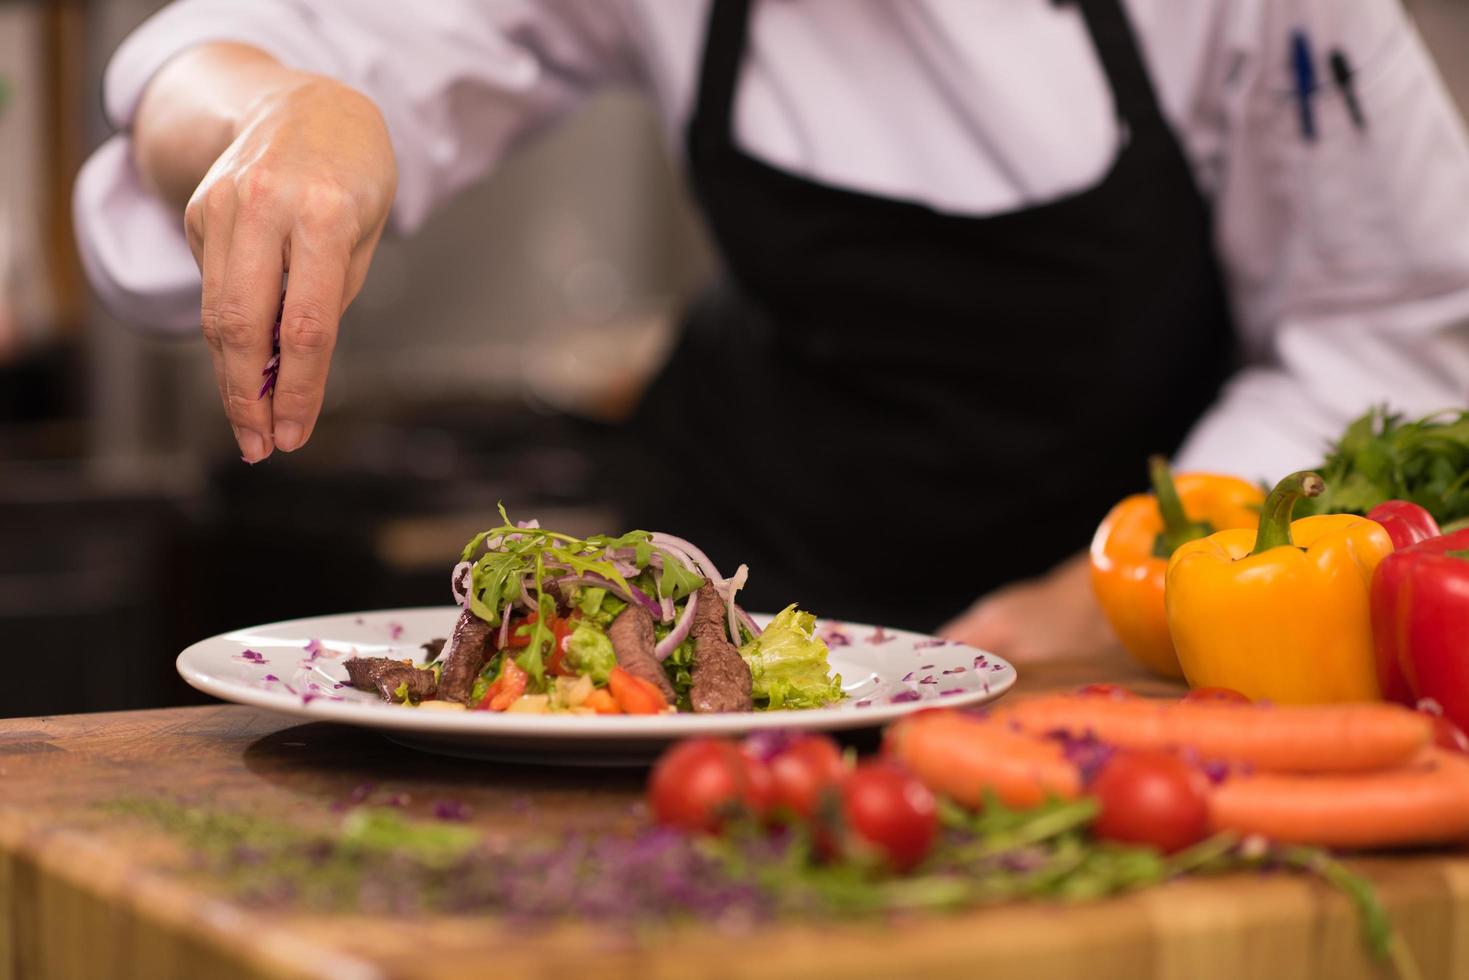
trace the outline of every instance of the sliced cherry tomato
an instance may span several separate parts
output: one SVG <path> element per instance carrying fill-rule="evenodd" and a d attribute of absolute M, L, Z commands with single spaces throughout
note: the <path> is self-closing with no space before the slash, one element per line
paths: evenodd
<path fill-rule="evenodd" d="M 506 643 L 506 648 L 517 649 L 522 649 L 529 646 L 532 628 L 539 618 L 539 611 L 532 611 L 518 622 L 513 622 L 509 631 Z"/>
<path fill-rule="evenodd" d="M 776 805 L 803 819 L 810 819 L 815 816 L 824 797 L 836 798 L 839 785 L 847 772 L 839 745 L 829 737 L 817 735 L 802 735 L 796 737 L 767 763 L 774 783 L 774 801 Z"/>
<path fill-rule="evenodd" d="M 621 711 L 628 714 L 656 714 L 664 712 L 668 707 L 668 703 L 661 691 L 651 683 L 633 675 L 619 666 L 615 666 L 609 674 L 608 688 Z"/>
<path fill-rule="evenodd" d="M 478 706 L 480 710 L 504 711 L 516 700 L 524 694 L 528 683 L 528 674 L 515 663 L 513 659 L 506 655 L 499 676 L 490 684 Z"/>
<path fill-rule="evenodd" d="M 1119 698 L 1130 698 L 1135 696 L 1131 691 L 1120 685 L 1112 683 L 1092 683 L 1078 688 L 1076 694 L 1084 696 L 1093 696 Z"/>
<path fill-rule="evenodd" d="M 920 863 L 932 847 L 938 828 L 936 802 L 931 792 L 915 777 L 890 763 L 878 761 L 861 764 L 841 784 L 842 815 L 849 846 L 858 851 L 875 850 L 895 871 L 908 871 Z"/>
<path fill-rule="evenodd" d="M 727 820 L 743 814 L 762 818 L 771 803 L 772 787 L 770 775 L 763 765 L 742 752 L 734 742 L 722 739 L 701 738 L 682 742 L 665 751 L 653 768 L 648 785 L 648 802 L 657 821 L 664 825 L 688 831 L 716 832 Z"/>
<path fill-rule="evenodd" d="M 552 650 L 547 660 L 546 669 L 547 673 L 556 676 L 575 676 L 576 672 L 563 663 L 569 638 L 577 625 L 575 621 L 579 616 L 578 612 L 574 611 L 569 617 L 556 619 L 552 625 L 553 639 Z"/>
<path fill-rule="evenodd" d="M 1192 689 L 1183 696 L 1182 701 L 1205 701 L 1247 704 L 1253 703 L 1249 697 L 1234 689 L 1225 687 L 1200 687 Z"/>
<path fill-rule="evenodd" d="M 1154 846 L 1168 854 L 1203 840 L 1208 828 L 1207 780 L 1202 774 L 1176 756 L 1160 751 L 1119 752 L 1104 765 L 1091 785 L 1090 791 L 1100 803 L 1100 812 L 1093 826 L 1094 833 L 1101 839 Z"/>

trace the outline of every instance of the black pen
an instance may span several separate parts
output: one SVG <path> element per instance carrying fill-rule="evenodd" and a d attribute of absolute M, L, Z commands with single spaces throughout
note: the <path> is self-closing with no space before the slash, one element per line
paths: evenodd
<path fill-rule="evenodd" d="M 1341 92 L 1351 119 L 1356 129 L 1361 131 L 1366 129 L 1366 119 L 1357 95 L 1353 79 L 1355 74 L 1344 52 L 1338 48 L 1334 48 L 1330 53 L 1328 61 L 1333 80 Z"/>

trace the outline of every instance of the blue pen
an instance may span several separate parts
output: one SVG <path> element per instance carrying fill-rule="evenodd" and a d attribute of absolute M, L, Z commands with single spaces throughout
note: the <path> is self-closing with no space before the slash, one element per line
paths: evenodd
<path fill-rule="evenodd" d="M 1309 41 L 1304 30 L 1297 29 L 1291 33 L 1290 57 L 1292 73 L 1294 78 L 1300 116 L 1300 126 L 1302 138 L 1308 141 L 1315 141 L 1316 131 L 1312 101 L 1317 88 L 1314 65 Z"/>

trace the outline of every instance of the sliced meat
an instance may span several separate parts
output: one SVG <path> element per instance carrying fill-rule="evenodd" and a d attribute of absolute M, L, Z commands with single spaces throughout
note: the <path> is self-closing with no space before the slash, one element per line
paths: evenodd
<path fill-rule="evenodd" d="M 419 669 L 404 661 L 383 657 L 353 658 L 343 662 L 350 681 L 355 688 L 366 691 L 375 691 L 386 701 L 392 702 L 397 700 L 395 693 L 402 685 L 407 684 L 409 698 L 415 701 L 435 698 L 437 686 L 437 680 L 432 670 Z"/>
<path fill-rule="evenodd" d="M 425 651 L 424 663 L 432 663 L 440 656 L 447 641 L 446 638 L 433 638 L 419 646 Z"/>
<path fill-rule="evenodd" d="M 492 626 L 466 609 L 461 614 L 443 651 L 443 668 L 438 687 L 438 695 L 440 699 L 467 703 L 475 681 L 489 654 L 489 639 Z"/>
<path fill-rule="evenodd" d="M 751 673 L 736 647 L 729 641 L 726 629 L 726 607 L 723 600 L 708 582 L 699 590 L 699 600 L 690 632 L 694 639 L 694 657 L 691 675 L 690 703 L 695 713 L 739 712 L 753 710 Z"/>
<path fill-rule="evenodd" d="M 656 686 L 670 705 L 676 701 L 676 694 L 655 654 L 654 622 L 650 614 L 640 606 L 632 604 L 616 617 L 607 629 L 618 664 L 629 673 Z"/>

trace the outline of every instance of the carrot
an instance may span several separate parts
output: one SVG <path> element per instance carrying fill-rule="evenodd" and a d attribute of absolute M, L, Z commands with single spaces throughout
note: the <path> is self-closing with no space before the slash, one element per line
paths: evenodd
<path fill-rule="evenodd" d="M 1213 829 L 1261 835 L 1278 842 L 1345 848 L 1371 848 L 1451 842 L 1469 838 L 1469 758 L 1430 747 L 1413 763 L 1382 771 L 1345 774 L 1303 774 L 1263 773 L 1229 778 L 1210 793 L 1210 818 Z"/>
<path fill-rule="evenodd" d="M 1340 772 L 1388 768 L 1408 763 L 1432 738 L 1432 723 L 1429 717 L 1395 705 L 1380 703 L 1296 706 L 1251 705 L 1222 702 L 1105 698 L 1052 695 L 1019 701 L 994 711 L 992 719 L 1038 736 L 1060 730 L 1076 735 L 1093 734 L 1100 740 L 1122 748 L 1164 750 L 1190 748 L 1204 759 L 1240 763 L 1265 771 Z"/>
<path fill-rule="evenodd" d="M 631 674 L 620 667 L 614 667 L 609 675 L 608 688 L 621 711 L 628 714 L 655 714 L 664 712 L 669 706 L 661 691 L 652 684 Z"/>
<path fill-rule="evenodd" d="M 617 714 L 622 712 L 612 695 L 606 689 L 598 688 L 583 701 L 583 707 L 591 708 L 596 714 Z"/>
<path fill-rule="evenodd" d="M 947 711 L 929 711 L 901 720 L 888 730 L 884 747 L 932 791 L 973 809 L 981 806 L 986 790 L 993 791 L 1006 806 L 1025 807 L 1041 804 L 1050 796 L 1075 800 L 1083 791 L 1078 768 L 1066 759 L 1059 743 L 1013 732 L 991 721 Z"/>

